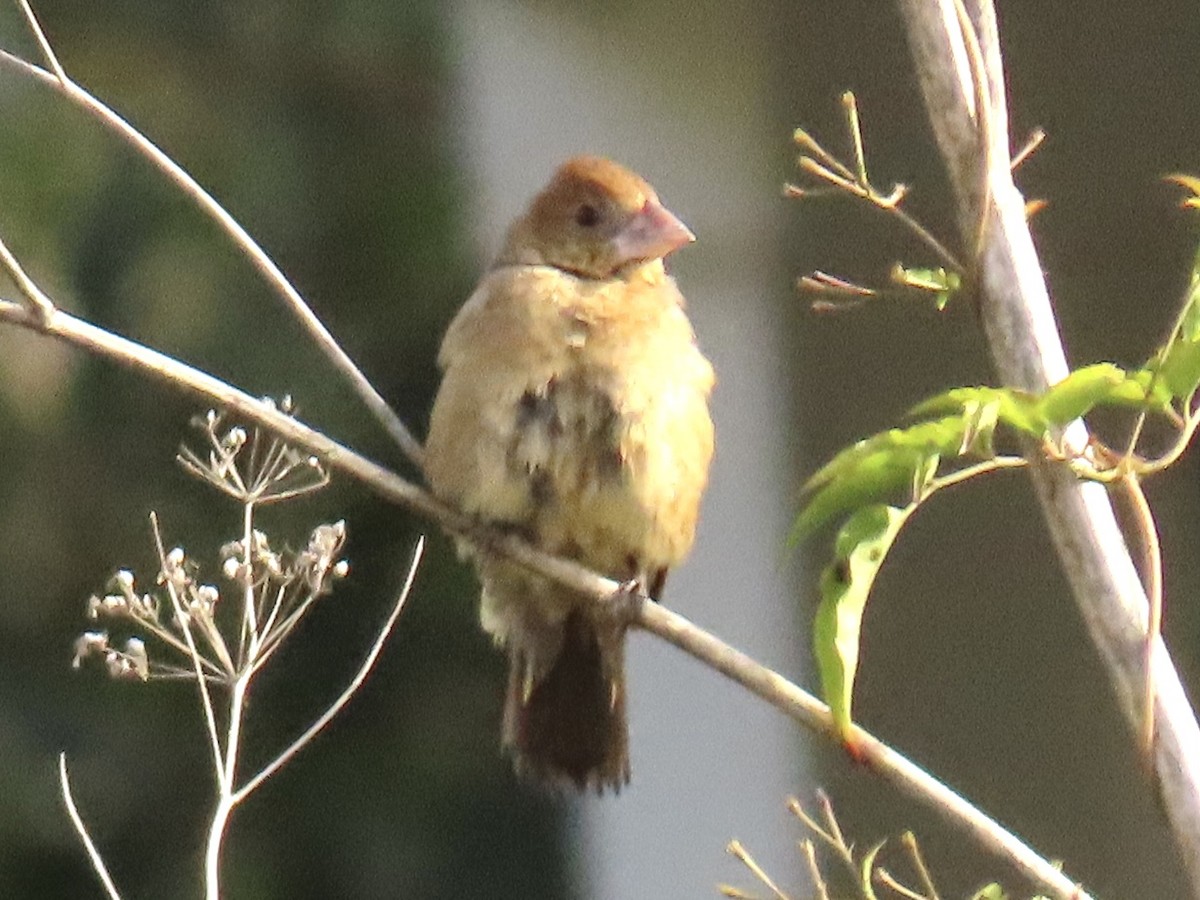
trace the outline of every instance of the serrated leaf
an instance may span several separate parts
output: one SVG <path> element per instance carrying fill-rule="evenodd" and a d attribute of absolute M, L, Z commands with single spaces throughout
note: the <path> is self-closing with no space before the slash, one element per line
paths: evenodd
<path fill-rule="evenodd" d="M 1052 426 L 1064 426 L 1085 415 L 1110 396 L 1115 388 L 1125 382 L 1127 376 L 1124 370 L 1112 363 L 1100 363 L 1077 369 L 1047 390 L 1038 403 L 1038 409 L 1043 418 Z"/>
<path fill-rule="evenodd" d="M 860 509 L 849 518 L 837 536 L 834 559 L 822 574 L 820 585 L 822 598 L 814 621 L 813 642 L 825 699 L 830 708 L 835 726 L 845 740 L 850 734 L 852 694 L 858 661 L 861 621 L 873 583 L 898 533 L 915 507 L 900 508 L 879 504 Z"/>
<path fill-rule="evenodd" d="M 956 457 L 962 444 L 966 425 L 961 417 L 948 417 L 914 424 L 906 428 L 891 429 L 860 441 L 839 453 L 808 480 L 804 488 L 810 495 L 792 530 L 788 544 L 793 545 L 839 515 L 870 504 L 894 499 L 914 483 L 918 472 L 927 468 L 929 458 L 933 456 Z"/>
<path fill-rule="evenodd" d="M 1047 424 L 1038 409 L 1038 398 L 1034 395 L 1015 389 L 976 386 L 955 388 L 925 400 L 908 411 L 907 415 L 911 417 L 926 417 L 930 415 L 964 411 L 971 409 L 995 406 L 997 422 L 1035 437 L 1041 437 L 1047 430 Z"/>

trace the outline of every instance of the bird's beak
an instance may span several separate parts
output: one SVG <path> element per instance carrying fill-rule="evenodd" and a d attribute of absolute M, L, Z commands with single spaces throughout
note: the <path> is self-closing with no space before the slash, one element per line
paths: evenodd
<path fill-rule="evenodd" d="M 663 258 L 683 246 L 694 241 L 696 237 L 681 221 L 668 211 L 656 200 L 646 200 L 643 207 L 612 239 L 615 252 L 622 263 L 638 260 L 649 260 Z"/>

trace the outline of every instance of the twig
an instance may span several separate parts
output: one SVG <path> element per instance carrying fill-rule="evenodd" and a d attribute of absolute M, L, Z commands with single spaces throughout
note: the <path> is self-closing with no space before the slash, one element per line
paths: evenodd
<path fill-rule="evenodd" d="M 218 801 L 211 821 L 205 856 L 205 900 L 220 900 L 220 873 L 221 851 L 230 816 L 235 805 L 234 796 L 234 785 L 240 746 L 240 736 L 245 706 L 246 695 L 253 673 L 242 672 L 234 681 L 230 689 L 228 720 L 228 732 L 226 736 L 225 757 L 220 766 Z"/>
<path fill-rule="evenodd" d="M 886 887 L 900 895 L 905 900 L 935 900 L 935 898 L 927 897 L 917 893 L 900 882 L 890 874 L 890 872 L 882 867 L 875 868 L 874 876 L 877 880 Z"/>
<path fill-rule="evenodd" d="M 41 319 L 42 323 L 46 323 L 55 311 L 54 304 L 28 275 L 5 243 L 0 238 L 0 264 L 9 275 L 18 289 L 28 302 L 31 310 Z"/>
<path fill-rule="evenodd" d="M 995 142 L 995 105 L 990 94 L 979 37 L 962 0 L 952 0 L 971 74 L 970 82 L 975 90 L 974 102 L 975 116 L 979 134 L 978 142 L 982 163 L 979 167 L 974 236 L 971 245 L 971 261 L 978 260 L 987 235 L 990 207 L 992 202 L 990 169 L 997 159 L 1002 159 L 1011 167 L 1006 144 L 1003 154 L 998 154 Z"/>
<path fill-rule="evenodd" d="M 39 45 L 41 51 L 47 63 L 60 83 L 67 84 L 69 80 L 29 3 L 28 0 L 18 0 L 21 9 Z"/>
<path fill-rule="evenodd" d="M 1148 603 L 1148 618 L 1144 648 L 1144 683 L 1141 746 L 1145 763 L 1149 766 L 1152 759 L 1155 730 L 1153 659 L 1156 642 L 1160 640 L 1163 609 L 1162 558 L 1161 544 L 1153 514 L 1138 476 L 1131 471 L 1120 482 L 1132 504 L 1134 515 L 1145 556 L 1143 577 Z"/>
<path fill-rule="evenodd" d="M 190 618 L 174 585 L 167 578 L 165 587 L 172 606 L 173 613 L 184 635 L 189 656 L 193 664 L 195 678 L 200 695 L 213 756 L 214 773 L 219 790 L 223 791 L 227 789 L 222 761 L 222 747 L 207 678 L 203 675 L 203 659 L 197 648 L 190 624 Z M 156 514 L 152 513 L 150 517 L 154 542 L 162 571 L 167 571 L 166 554 Z M 225 672 L 226 678 L 231 673 Z"/>
<path fill-rule="evenodd" d="M 828 888 L 824 880 L 817 861 L 815 847 L 811 839 L 806 839 L 800 842 L 801 849 L 806 862 L 806 865 L 816 893 L 816 900 L 829 900 Z"/>
<path fill-rule="evenodd" d="M 780 889 L 738 840 L 732 840 L 727 847 L 727 851 L 738 859 L 754 876 L 768 888 L 777 900 L 791 900 L 788 896 Z"/>
<path fill-rule="evenodd" d="M 341 694 L 319 718 L 287 748 L 244 785 L 233 793 L 233 804 L 239 803 L 288 762 L 328 724 L 344 707 L 363 683 L 373 667 L 409 596 L 423 552 L 425 540 L 423 536 L 417 542 L 406 578 L 389 615 L 378 635 L 374 644 L 354 677 Z"/>
<path fill-rule="evenodd" d="M 908 853 L 921 881 L 924 890 L 929 900 L 938 900 L 939 894 L 933 882 L 932 876 L 925 862 L 915 835 L 910 831 L 906 831 L 902 836 L 901 841 Z"/>
<path fill-rule="evenodd" d="M 1037 150 L 1046 139 L 1046 132 L 1040 128 L 1036 128 L 1029 136 L 1026 142 L 1010 161 L 1010 169 L 1014 171 L 1023 165 Z"/>
<path fill-rule="evenodd" d="M 836 849 L 853 871 L 854 861 L 851 848 L 844 835 L 835 814 L 831 800 L 824 790 L 820 790 L 817 794 L 818 801 L 827 827 L 821 834 L 829 833 L 831 847 Z"/>
<path fill-rule="evenodd" d="M 220 227 L 245 255 L 310 334 L 322 352 L 349 381 L 363 402 L 413 464 L 420 468 L 422 456 L 421 445 L 333 337 L 275 263 L 243 227 L 203 188 L 178 164 L 113 110 L 64 75 L 60 78 L 55 74 L 0 49 L 0 64 L 37 79 L 51 87 L 115 132 L 158 169 Z"/>
<path fill-rule="evenodd" d="M 899 205 L 897 197 L 879 195 L 870 184 L 860 184 L 854 180 L 830 169 L 810 157 L 800 157 L 799 166 L 810 174 L 824 180 L 845 192 L 897 218 L 933 251 L 946 266 L 957 272 L 961 272 L 963 268 L 956 256 L 948 249 L 927 229 L 911 216 Z M 792 196 L 804 196 L 804 188 L 793 188 Z"/>
<path fill-rule="evenodd" d="M 381 497 L 430 518 L 448 531 L 466 537 L 489 552 L 500 554 L 598 603 L 611 603 L 614 597 L 627 595 L 616 582 L 567 560 L 547 555 L 514 536 L 485 527 L 433 497 L 419 487 L 279 411 L 275 406 L 253 398 L 221 381 L 154 350 L 108 332 L 60 310 L 45 326 L 21 304 L 0 301 L 0 319 L 69 343 L 181 389 L 273 431 L 283 439 L 322 458 L 330 466 L 358 480 Z M 634 624 L 661 637 L 744 686 L 811 729 L 836 739 L 827 707 L 810 694 L 659 604 L 639 601 L 634 608 Z M 1034 882 L 1061 896 L 1077 896 L 1069 879 L 1016 838 L 908 760 L 858 728 L 854 738 L 874 768 L 909 795 L 936 808 L 990 850 L 1016 865 Z"/>
<path fill-rule="evenodd" d="M 95 871 L 111 900 L 122 900 L 100 854 L 89 834 L 74 801 L 71 790 L 66 761 L 66 755 L 63 751 L 59 756 L 59 771 L 61 791 L 68 814 L 84 846 Z"/>

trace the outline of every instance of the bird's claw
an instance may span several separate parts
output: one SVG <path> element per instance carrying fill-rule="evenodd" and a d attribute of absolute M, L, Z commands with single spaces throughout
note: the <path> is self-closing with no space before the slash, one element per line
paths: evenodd
<path fill-rule="evenodd" d="M 610 598 L 609 606 L 613 612 L 613 616 L 621 625 L 626 626 L 632 623 L 637 617 L 639 609 L 644 602 L 651 600 L 647 592 L 643 579 L 635 577 L 618 583 Z"/>

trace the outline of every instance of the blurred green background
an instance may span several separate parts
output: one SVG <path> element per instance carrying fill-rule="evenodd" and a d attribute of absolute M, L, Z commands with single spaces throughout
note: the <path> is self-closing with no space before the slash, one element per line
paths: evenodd
<path fill-rule="evenodd" d="M 404 419 L 422 434 L 436 382 L 436 341 L 482 269 L 471 116 L 460 72 L 474 54 L 466 1 L 215 2 L 46 0 L 36 6 L 67 70 L 177 158 L 261 241 Z M 171 390 L 44 340 L 0 327 L 0 898 L 102 897 L 60 805 L 54 758 L 67 750 L 79 802 L 126 898 L 194 897 L 212 778 L 192 687 L 124 685 L 68 668 L 85 601 L 120 566 L 153 576 L 147 512 L 157 510 L 169 541 L 206 558 L 237 529 L 238 510 L 182 474 L 172 461 L 195 405 Z M 1185 896 L 1187 888 L 1094 654 L 1087 646 L 1027 486 L 1016 476 L 952 493 L 921 515 L 895 551 L 868 617 L 858 710 L 866 725 L 982 804 L 1105 896 Z M 840 90 L 858 92 L 876 179 L 917 185 L 910 207 L 927 222 L 945 226 L 948 206 L 895 10 L 877 2 L 593 4 L 495 2 L 595 32 L 600 74 L 608 42 L 635 46 L 646 83 L 686 98 L 690 119 L 717 135 L 726 123 L 705 107 L 717 89 L 753 91 L 770 127 L 758 150 L 768 175 L 752 185 L 764 214 L 744 235 L 770 262 L 767 280 L 790 355 L 774 386 L 796 411 L 781 453 L 799 460 L 783 494 L 837 447 L 888 424 L 916 399 L 953 384 L 991 379 L 969 305 L 941 313 L 889 303 L 837 317 L 814 317 L 789 285 L 811 268 L 878 280 L 896 257 L 917 255 L 891 224 L 845 204 L 784 202 L 778 187 L 794 175 L 788 135 L 796 124 L 838 146 Z M 517 785 L 495 748 L 504 666 L 474 625 L 474 582 L 441 538 L 433 540 L 412 602 L 370 682 L 335 725 L 234 817 L 225 872 L 229 898 L 556 897 L 587 895 L 572 859 L 575 807 Z M 1051 201 L 1034 226 L 1072 361 L 1140 362 L 1168 327 L 1198 235 L 1158 176 L 1200 169 L 1194 48 L 1200 43 L 1200 14 L 1182 0 L 1140 8 L 1111 0 L 1090 4 L 1001 4 L 1014 136 L 1043 125 L 1051 139 L 1020 174 L 1025 193 Z M 294 394 L 303 418 L 384 463 L 406 466 L 241 257 L 143 161 L 50 91 L 0 67 L 0 233 L 52 297 L 92 321 L 185 359 L 254 393 Z M 254 694 L 246 758 L 266 760 L 341 689 L 382 621 L 422 523 L 341 480 L 316 499 L 267 511 L 263 521 L 276 543 L 299 543 L 316 522 L 347 519 L 352 576 L 318 609 Z M 1008 871 L 797 728 L 795 793 L 824 785 L 862 844 L 912 826 L 922 834 L 950 895 Z M 1198 683 L 1195 454 L 1149 489 L 1160 515 L 1167 561 L 1167 637 L 1187 682 Z M 34 60 L 37 51 L 13 4 L 0 8 L 0 47 Z M 758 34 L 761 57 L 733 60 L 712 50 L 738 27 Z M 742 878 L 714 844 L 699 883 Z M 689 149 L 662 138 L 660 171 L 689 168 Z M 814 578 L 802 573 L 803 595 L 771 598 L 811 617 Z M 738 157 L 691 180 L 736 178 Z M 654 31 L 630 37 L 643 9 L 653 9 Z M 806 627 L 787 641 L 807 646 Z"/>

